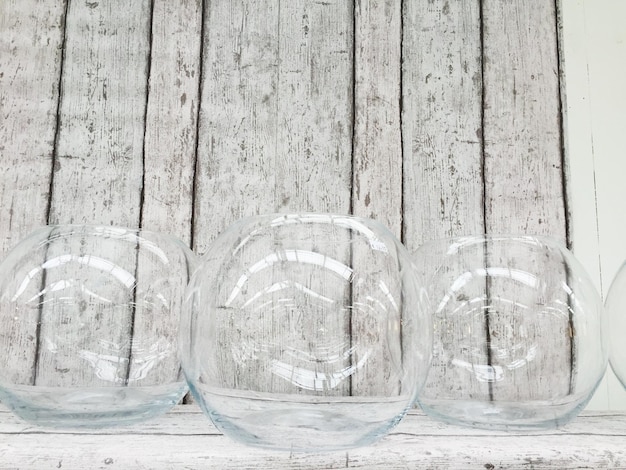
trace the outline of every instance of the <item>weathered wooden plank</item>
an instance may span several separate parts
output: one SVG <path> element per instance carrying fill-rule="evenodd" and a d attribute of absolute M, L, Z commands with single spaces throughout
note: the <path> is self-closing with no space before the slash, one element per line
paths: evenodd
<path fill-rule="evenodd" d="M 4 257 L 7 251 L 37 227 L 46 224 L 54 147 L 64 25 L 65 1 L 12 1 L 0 2 L 0 256 Z M 32 311 L 32 318 L 12 323 L 12 328 L 5 322 L 0 335 L 0 343 L 6 345 L 0 363 L 3 370 L 15 372 L 6 379 L 14 383 L 29 384 L 33 376 L 32 367 L 35 361 L 37 311 Z M 3 298 L 1 302 L 10 302 L 10 298 Z"/>
<path fill-rule="evenodd" d="M 403 116 L 404 180 L 404 242 L 411 252 L 427 240 L 483 232 L 482 206 L 481 129 L 481 99 L 482 93 L 481 70 L 480 13 L 478 2 L 467 2 L 461 5 L 450 2 L 437 1 L 433 2 L 410 2 L 405 5 L 403 32 Z"/>
<path fill-rule="evenodd" d="M 154 4 L 152 17 L 150 71 L 146 120 L 143 181 L 144 185 L 144 196 L 142 204 L 141 224 L 142 228 L 170 233 L 190 245 L 196 139 L 197 115 L 199 104 L 199 95 L 202 3 L 195 0 L 185 0 L 174 3 L 158 0 Z"/>
<path fill-rule="evenodd" d="M 279 63 L 278 72 L 275 201 L 276 209 L 282 212 L 326 212 L 342 214 L 349 213 L 351 204 L 353 91 L 353 7 L 349 3 L 334 0 L 329 2 L 281 2 L 279 22 Z M 311 354 L 317 363 L 296 364 L 328 378 L 323 386 L 325 395 L 340 395 L 349 393 L 351 381 L 335 379 L 355 356 L 346 357 L 350 342 L 350 309 L 336 303 L 331 307 L 317 306 L 315 299 L 300 295 L 296 297 L 297 309 L 304 309 L 302 330 L 308 333 L 309 346 L 291 337 L 286 341 L 304 354 Z M 333 260 L 350 266 L 349 234 L 340 228 L 334 230 L 330 227 L 326 231 L 335 244 L 345 244 L 324 249 L 322 232 L 311 228 L 312 239 L 286 240 L 284 247 L 306 249 L 335 256 Z M 304 269 L 311 274 L 300 282 L 317 293 L 334 300 L 345 298 L 345 305 L 349 303 L 349 287 L 343 279 L 338 279 L 328 270 Z M 298 391 L 297 384 L 288 384 L 290 392 Z M 333 360 L 333 356 L 345 358 L 338 361 Z M 313 337 L 317 331 L 325 332 Z M 310 388 L 306 393 L 315 394 Z M 328 348 L 342 348 L 333 351 Z"/>
<path fill-rule="evenodd" d="M 403 99 L 404 197 L 404 243 L 412 253 L 428 240 L 483 232 L 483 188 L 482 183 L 481 116 L 482 79 L 479 2 L 435 2 L 405 2 L 403 33 Z M 475 361 L 473 345 L 487 354 L 481 319 L 476 317 L 467 325 L 463 314 L 446 319 L 447 311 L 436 317 L 433 352 L 433 366 L 422 397 L 423 401 L 451 398 L 459 400 L 465 398 L 488 399 L 488 384 L 481 374 L 462 366 Z M 439 283 L 429 283 L 429 287 L 440 286 L 432 295 L 432 299 L 443 299 L 456 278 L 448 276 L 449 285 L 441 280 L 447 273 L 439 271 L 438 260 L 428 252 L 425 265 L 420 265 L 426 278 L 434 274 L 439 276 Z"/>
<path fill-rule="evenodd" d="M 566 230 L 563 181 L 558 50 L 555 2 L 538 2 L 531 7 L 526 3 L 515 1 L 485 1 L 482 7 L 484 54 L 484 143 L 485 225 L 487 233 L 524 233 L 550 235 L 566 243 Z M 499 311 L 495 304 L 488 314 L 492 364 L 505 370 L 507 375 L 503 380 L 492 383 L 494 398 L 502 400 L 515 399 L 542 399 L 556 393 L 566 393 L 575 380 L 562 372 L 574 367 L 573 347 L 570 343 L 570 322 L 568 316 L 541 316 L 541 329 L 531 323 L 540 317 L 512 311 Z M 518 360 L 523 360 L 535 345 L 541 345 L 542 354 L 522 367 L 511 368 Z M 501 260 L 488 260 L 506 266 L 517 261 L 508 259 L 509 253 L 492 253 Z M 490 289 L 490 298 L 507 297 L 514 293 Z M 520 332 L 525 329 L 529 333 L 523 344 L 519 344 Z M 528 376 L 549 378 L 550 384 L 538 380 L 528 380 Z M 566 271 L 557 265 L 555 275 L 566 276 Z"/>
<path fill-rule="evenodd" d="M 354 20 L 354 62 L 355 76 L 354 91 L 355 97 L 353 151 L 353 187 L 352 210 L 354 215 L 375 219 L 384 224 L 400 239 L 401 233 L 402 209 L 402 156 L 400 120 L 402 15 L 400 2 L 396 0 L 387 0 L 380 2 L 367 0 L 355 3 Z"/>
<path fill-rule="evenodd" d="M 149 49 L 150 1 L 135 3 L 131 9 L 124 2 L 69 2 L 62 82 L 59 130 L 49 223 L 96 223 L 138 227 L 142 186 L 144 125 Z"/>
<path fill-rule="evenodd" d="M 354 18 L 354 111 L 352 209 L 354 215 L 378 220 L 400 238 L 402 214 L 402 157 L 400 119 L 401 29 L 401 2 L 394 0 L 379 2 L 367 0 L 355 3 Z M 353 240 L 352 253 L 352 266 L 357 276 L 352 287 L 351 343 L 360 346 L 359 355 L 372 343 L 389 341 L 384 348 L 371 347 L 364 367 L 352 377 L 351 393 L 356 396 L 393 396 L 401 393 L 395 368 L 398 364 L 391 357 L 400 358 L 402 341 L 399 333 L 395 338 L 390 331 L 381 332 L 379 321 L 389 325 L 400 325 L 403 307 L 399 285 L 389 285 L 390 291 L 382 293 L 379 283 L 382 278 L 387 285 L 389 278 L 376 276 L 380 273 L 395 274 L 393 269 L 400 269 L 383 256 L 377 256 L 368 243 Z M 397 309 L 388 301 L 389 297 L 394 299 Z"/>
<path fill-rule="evenodd" d="M 196 199 L 194 223 L 194 245 L 200 252 L 226 226 L 241 216 L 261 213 L 310 211 L 347 213 L 350 207 L 352 88 L 352 8 L 343 2 L 243 2 L 209 4 L 205 13 L 205 46 Z M 260 347 L 293 339 L 276 337 L 277 316 L 264 310 L 251 313 L 246 329 L 235 334 L 225 317 L 219 342 L 224 348 L 223 361 L 234 361 L 230 350 L 239 346 Z M 289 377 L 273 377 L 268 369 L 270 362 L 260 360 L 258 373 L 239 373 L 236 363 L 223 367 L 232 377 L 222 377 L 223 383 L 260 391 L 275 390 L 296 391 L 299 385 L 289 382 Z M 254 252 L 243 251 L 242 268 L 253 265 L 277 248 L 270 244 L 264 247 L 257 245 Z M 246 285 L 249 296 L 273 283 L 257 277 Z M 306 248 L 312 241 L 284 239 L 284 248 Z M 340 317 L 339 324 L 325 325 L 335 335 L 345 330 L 344 319 Z M 345 288 L 326 284 L 310 284 L 321 291 Z M 258 334 L 250 336 L 255 330 L 250 325 L 253 321 L 258 325 Z M 268 383 L 261 383 L 256 375 L 267 378 Z M 306 315 L 307 322 L 316 320 Z"/>
<path fill-rule="evenodd" d="M 301 1 L 280 3 L 279 32 L 279 54 L 276 122 L 277 126 L 275 157 L 275 208 L 282 212 L 331 212 L 346 214 L 350 209 L 352 134 L 352 107 L 353 93 L 352 72 L 353 10 L 351 5 L 343 1 L 334 0 L 327 2 L 313 2 Z"/>
<path fill-rule="evenodd" d="M 196 191 L 193 226 L 193 246 L 198 253 L 204 252 L 216 236 L 239 217 L 274 211 L 274 189 L 276 122 L 276 100 L 278 56 L 278 1 L 272 0 L 259 2 L 245 1 L 205 3 L 200 113 L 195 187 Z M 217 374 L 224 388 L 236 388 L 236 384 L 249 385 L 254 390 L 258 385 L 255 377 L 241 372 L 236 351 L 255 347 L 254 327 L 244 332 L 231 327 L 230 319 L 222 316 L 223 323 L 216 326 L 218 333 L 216 355 L 223 364 Z M 267 254 L 257 245 L 258 252 L 243 251 L 239 265 L 245 267 L 253 265 Z M 225 271 L 224 276 L 232 274 L 234 282 L 242 273 Z M 221 287 L 227 289 L 229 283 L 225 280 Z M 251 294 L 256 287 L 250 286 Z"/>
<path fill-rule="evenodd" d="M 4 253 L 24 236 L 38 226 L 46 223 L 48 201 L 54 144 L 64 26 L 65 5 L 63 0 L 40 2 L 7 1 L 0 3 L 0 205 L 3 209 L 0 213 L 0 253 Z"/>
<path fill-rule="evenodd" d="M 135 274 L 137 245 L 110 233 L 95 233 L 89 228 L 78 227 L 74 229 L 51 228 L 46 248 L 43 254 L 46 268 L 40 286 L 33 285 L 31 289 L 41 288 L 32 297 L 36 298 L 40 317 L 40 327 L 37 333 L 38 353 L 33 387 L 46 393 L 49 389 L 70 392 L 72 387 L 94 386 L 93 393 L 98 394 L 97 387 L 121 386 L 126 378 L 131 340 L 129 335 L 131 316 L 129 306 L 133 301 L 133 287 L 117 280 L 110 273 L 116 273 L 112 267 L 108 273 L 101 265 L 114 267 L 121 273 Z M 64 397 L 58 400 L 63 404 Z"/>
<path fill-rule="evenodd" d="M 389 468 L 393 469 L 420 468 L 445 469 L 470 468 L 518 468 L 530 467 L 538 469 L 599 468 L 623 468 L 626 464 L 626 451 L 623 444 L 626 433 L 626 417 L 622 414 L 601 414 L 585 413 L 563 429 L 549 432 L 517 433 L 479 431 L 443 425 L 429 419 L 419 412 L 411 412 L 391 434 L 375 445 L 348 451 L 318 454 L 270 452 L 242 446 L 219 434 L 207 418 L 194 407 L 185 405 L 164 416 L 143 425 L 89 433 L 57 432 L 26 425 L 5 411 L 0 412 L 0 469 L 39 468 L 156 468 L 262 468 Z"/>
<path fill-rule="evenodd" d="M 483 7 L 485 86 L 485 144 L 486 226 L 488 232 L 527 233 L 550 235 L 564 243 L 566 242 L 562 157 L 559 71 L 555 6 L 553 2 L 539 2 L 531 8 L 528 4 L 510 0 L 505 2 L 487 1 Z"/>
<path fill-rule="evenodd" d="M 151 54 L 144 151 L 143 194 L 140 223 L 142 228 L 175 236 L 188 246 L 191 241 L 191 227 L 197 122 L 199 95 L 202 2 L 187 0 L 179 2 L 155 1 L 153 7 L 151 34 Z M 153 367 L 149 379 L 153 384 L 175 382 L 179 373 L 177 349 L 180 318 L 183 297 L 181 288 L 185 285 L 191 270 L 177 255 L 184 254 L 173 247 L 165 252 L 170 256 L 171 276 L 180 276 L 163 287 L 170 303 L 163 314 L 157 314 L 150 308 L 143 316 L 140 311 L 135 311 L 131 357 L 141 359 L 130 363 L 129 377 L 141 376 L 146 366 L 146 355 L 158 356 L 148 351 L 158 345 L 168 351 L 159 355 L 159 367 Z M 151 258 L 147 249 L 138 254 L 137 276 L 139 284 L 145 287 L 151 286 L 151 281 L 162 274 L 158 268 L 143 263 Z"/>
<path fill-rule="evenodd" d="M 67 223 L 95 223 L 137 227 L 139 223 L 140 205 L 142 190 L 144 118 L 145 117 L 151 12 L 150 1 L 136 2 L 130 8 L 125 2 L 71 2 L 68 7 L 56 157 L 48 222 L 52 224 Z M 42 308 L 36 383 L 42 385 L 62 385 L 87 384 L 84 359 L 70 349 L 64 349 L 58 353 L 43 343 L 45 339 L 64 341 L 91 338 L 95 324 L 101 336 L 111 341 L 111 346 L 119 349 L 111 353 L 125 355 L 130 345 L 131 319 L 108 317 L 98 320 L 98 313 L 88 309 L 80 314 L 85 326 L 78 330 L 76 321 L 64 325 L 58 311 L 53 308 Z M 135 257 L 135 252 L 114 252 L 110 256 Z M 89 244 L 86 245 L 84 254 L 89 254 Z"/>
<path fill-rule="evenodd" d="M 194 255 L 188 252 L 182 241 L 164 234 L 142 230 L 137 233 L 139 240 L 135 249 L 136 260 L 132 310 L 133 324 L 129 355 L 129 361 L 125 385 L 132 387 L 160 387 L 162 396 L 152 400 L 157 401 L 167 409 L 166 402 L 183 398 L 177 394 L 186 392 L 187 388 L 180 364 L 179 348 L 180 328 L 186 288 L 196 266 Z"/>
<path fill-rule="evenodd" d="M 198 142 L 198 155 L 194 212 L 193 241 L 195 251 L 203 253 L 212 240 L 226 227 L 240 217 L 275 211 L 274 196 L 275 172 L 278 158 L 275 151 L 276 141 L 277 72 L 278 64 L 278 0 L 251 1 L 243 0 L 231 2 L 210 2 L 205 4 L 203 65 Z"/>

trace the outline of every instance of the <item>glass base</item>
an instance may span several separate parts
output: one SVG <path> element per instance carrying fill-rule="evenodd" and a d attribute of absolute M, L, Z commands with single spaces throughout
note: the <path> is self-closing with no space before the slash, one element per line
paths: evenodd
<path fill-rule="evenodd" d="M 421 400 L 419 404 L 424 412 L 435 419 L 456 425 L 477 428 L 510 431 L 521 431 L 549 429 L 557 428 L 566 424 L 580 412 L 586 405 L 588 401 L 580 402 L 552 402 L 538 401 L 516 402 L 457 400 Z"/>
<path fill-rule="evenodd" d="M 40 426 L 63 428 L 98 428 L 134 424 L 165 413 L 181 400 L 187 390 L 186 384 L 181 382 L 162 386 L 140 387 L 65 388 L 34 386 L 15 386 L 8 389 L 0 389 L 0 400 L 18 416 L 24 420 Z"/>
<path fill-rule="evenodd" d="M 192 392 L 203 410 L 224 434 L 244 444 L 256 447 L 294 452 L 324 452 L 348 449 L 368 445 L 380 439 L 396 426 L 407 411 L 407 404 L 411 401 L 406 397 L 394 397 L 389 399 L 364 397 L 324 397 L 255 393 L 257 392 L 222 391 L 210 393 L 205 390 L 200 394 L 192 388 Z"/>

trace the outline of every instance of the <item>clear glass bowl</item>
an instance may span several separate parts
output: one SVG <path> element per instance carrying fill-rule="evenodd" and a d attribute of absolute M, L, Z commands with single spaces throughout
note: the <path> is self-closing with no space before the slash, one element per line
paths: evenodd
<path fill-rule="evenodd" d="M 428 293 L 433 307 L 433 360 L 426 384 L 418 400 L 424 411 L 430 415 L 448 422 L 479 427 L 508 429 L 547 428 L 562 425 L 572 418 L 586 405 L 604 374 L 607 364 L 607 349 L 603 341 L 603 307 L 599 295 L 582 267 L 568 250 L 556 241 L 547 237 L 478 235 L 426 243 L 413 255 L 415 264 L 428 280 Z"/>
<path fill-rule="evenodd" d="M 425 298 L 404 247 L 385 227 L 371 220 L 329 214 L 304 214 L 300 215 L 266 215 L 240 220 L 217 238 L 191 282 L 188 293 L 188 310 L 181 342 L 183 366 L 193 395 L 221 432 L 241 442 L 260 447 L 298 451 L 325 451 L 366 445 L 385 435 L 414 403 L 416 394 L 426 375 L 431 348 L 429 314 Z"/>
<path fill-rule="evenodd" d="M 68 225 L 42 227 L 20 242 L 0 264 L 0 400 L 22 418 L 40 425 L 63 427 L 97 427 L 131 423 L 152 417 L 168 410 L 181 399 L 187 390 L 178 355 L 180 313 L 186 287 L 195 264 L 194 255 L 182 242 L 168 235 L 116 227 Z"/>
<path fill-rule="evenodd" d="M 626 346 L 624 342 L 624 335 L 626 332 L 626 263 L 623 263 L 612 282 L 606 298 L 605 304 L 607 311 L 609 327 L 608 330 L 608 335 L 610 343 L 610 351 L 609 355 L 611 367 L 623 386 L 626 387 Z"/>

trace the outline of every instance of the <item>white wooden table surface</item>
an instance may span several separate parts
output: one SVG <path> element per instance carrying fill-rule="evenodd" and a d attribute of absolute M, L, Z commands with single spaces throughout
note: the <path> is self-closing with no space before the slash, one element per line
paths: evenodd
<path fill-rule="evenodd" d="M 493 432 L 456 427 L 431 420 L 418 411 L 411 412 L 388 436 L 374 445 L 345 452 L 310 454 L 266 451 L 242 446 L 221 435 L 195 406 L 178 406 L 165 416 L 137 426 L 88 432 L 54 431 L 47 428 L 37 428 L 20 421 L 7 411 L 0 411 L 0 469 L 198 469 L 215 468 L 294 469 L 317 468 L 448 469 L 468 468 L 486 470 L 513 468 L 536 469 L 571 469 L 626 468 L 626 413 L 586 412 L 562 429 L 528 433 Z"/>

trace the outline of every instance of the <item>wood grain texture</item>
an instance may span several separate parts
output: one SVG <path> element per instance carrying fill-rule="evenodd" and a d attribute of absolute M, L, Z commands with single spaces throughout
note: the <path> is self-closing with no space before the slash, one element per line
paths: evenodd
<path fill-rule="evenodd" d="M 400 116 L 400 106 L 402 17 L 401 2 L 390 0 L 380 2 L 367 0 L 354 3 L 354 103 L 352 209 L 354 215 L 377 220 L 391 230 L 397 238 L 401 236 L 402 214 L 402 158 Z M 373 250 L 369 244 L 353 240 L 351 255 L 352 267 L 360 280 L 353 282 L 351 296 L 353 312 L 351 319 L 351 339 L 353 345 L 385 344 L 383 348 L 371 347 L 368 352 L 366 367 L 352 377 L 351 390 L 352 395 L 379 396 L 387 395 L 394 396 L 402 393 L 393 357 L 401 357 L 402 334 L 384 333 L 376 321 L 383 321 L 388 325 L 400 325 L 402 318 L 401 284 L 389 285 L 385 296 L 380 288 L 380 282 L 388 284 L 398 266 Z M 390 298 L 397 302 L 395 310 Z"/>
<path fill-rule="evenodd" d="M 437 1 L 433 2 L 405 2 L 404 18 L 402 100 L 403 108 L 402 121 L 404 160 L 404 205 L 403 210 L 404 232 L 403 241 L 411 253 L 428 240 L 483 232 L 483 197 L 481 135 L 482 97 L 480 23 L 479 2 L 466 2 L 462 5 L 452 2 Z"/>
<path fill-rule="evenodd" d="M 401 86 L 401 59 L 402 19 L 401 3 L 395 0 L 375 1 L 366 0 L 355 3 L 354 20 L 354 62 L 355 74 L 354 91 L 355 97 L 353 151 L 353 189 L 352 212 L 356 215 L 377 220 L 385 225 L 400 239 L 401 234 L 402 214 L 402 149 L 400 120 Z"/>
<path fill-rule="evenodd" d="M 143 193 L 140 224 L 143 229 L 170 234 L 189 246 L 191 242 L 191 229 L 197 124 L 199 96 L 202 2 L 191 0 L 179 2 L 156 1 L 153 5 L 151 30 L 150 59 L 143 159 Z M 141 376 L 150 360 L 145 359 L 151 355 L 150 349 L 159 348 L 159 367 L 153 367 L 150 380 L 154 383 L 175 381 L 179 373 L 178 345 L 180 318 L 182 311 L 183 291 L 194 266 L 180 259 L 182 252 L 171 246 L 164 247 L 169 257 L 172 281 L 160 285 L 159 278 L 163 273 L 156 272 L 147 249 L 137 253 L 138 260 L 136 277 L 139 285 L 158 296 L 158 288 L 167 298 L 167 304 L 154 303 L 155 310 L 147 307 L 144 315 L 138 307 L 134 315 L 131 357 L 139 357 L 144 359 L 130 362 L 129 377 Z M 159 306 L 163 309 L 161 314 L 157 313 Z"/>
<path fill-rule="evenodd" d="M 123 2 L 69 2 L 60 98 L 59 125 L 48 224 L 85 223 L 138 227 L 143 183 L 143 143 L 148 72 L 151 2 L 135 2 L 131 9 Z M 101 314 L 96 309 L 74 306 L 73 314 L 81 317 L 82 325 L 73 321 L 62 327 L 65 312 L 57 307 L 41 308 L 41 339 L 57 338 L 54 328 L 58 328 L 58 341 L 76 341 L 87 346 L 96 335 L 109 340 L 121 349 L 114 354 L 126 355 L 131 344 L 132 317 L 123 319 Z M 56 354 L 53 340 L 51 344 L 40 344 L 36 383 L 48 385 L 70 385 L 78 383 L 86 385 L 90 371 L 78 354 Z M 132 251 L 113 249 L 109 256 L 121 266 L 135 264 L 136 254 Z M 86 255 L 101 247 L 100 243 L 87 241 L 81 254 Z M 118 302 L 131 302 L 132 298 L 113 297 Z M 55 244 L 55 248 L 63 254 L 63 247 Z"/>
<path fill-rule="evenodd" d="M 0 254 L 4 254 L 22 238 L 39 226 L 46 224 L 54 146 L 64 28 L 65 1 L 8 1 L 0 3 L 0 208 Z"/>
<path fill-rule="evenodd" d="M 54 146 L 62 48 L 64 32 L 65 5 L 63 1 L 38 2 L 8 1 L 0 3 L 0 205 L 0 255 L 3 260 L 9 250 L 36 228 L 46 224 Z M 24 321 L 5 323 L 0 334 L 0 344 L 9 346 L 4 352 L 4 361 L 12 361 L 3 370 L 11 371 L 8 380 L 13 383 L 29 384 L 34 376 L 33 366 L 36 361 L 36 346 L 37 312 L 31 311 L 30 317 Z M 0 300 L 4 306 L 10 304 L 10 297 L 4 295 Z"/>
<path fill-rule="evenodd" d="M 202 251 L 228 225 L 242 216 L 262 213 L 314 211 L 348 213 L 350 208 L 352 97 L 352 8 L 344 2 L 245 2 L 211 2 L 205 11 L 204 66 L 196 186 L 194 240 L 195 250 Z M 283 378 L 272 377 L 260 360 L 258 373 L 237 375 L 237 360 L 224 358 L 223 370 L 235 377 L 223 377 L 223 382 L 262 391 L 294 391 L 298 387 Z M 224 323 L 219 343 L 224 345 L 253 344 L 264 345 L 283 340 L 276 337 L 275 317 L 258 313 L 249 319 L 259 326 L 257 339 L 235 331 Z M 246 255 L 242 270 L 252 266 L 277 249 L 271 242 Z M 261 293 L 269 284 L 259 277 L 245 287 L 250 294 Z M 326 325 L 327 329 L 340 336 L 345 332 L 345 320 L 339 317 L 336 323 Z M 318 285 L 315 280 L 304 280 L 314 290 L 336 289 L 334 285 Z M 285 247 L 304 249 L 312 242 L 305 239 L 299 247 L 294 240 L 285 240 Z M 285 281 L 279 269 L 272 283 Z M 255 376 L 267 377 L 268 383 L 261 384 Z"/>
<path fill-rule="evenodd" d="M 514 1 L 485 1 L 482 7 L 484 55 L 484 143 L 485 225 L 487 233 L 524 233 L 549 235 L 566 244 L 566 231 L 561 139 L 559 68 L 555 3 L 539 2 L 532 9 L 525 3 Z M 544 397 L 551 390 L 568 390 L 571 378 L 563 370 L 574 370 L 574 350 L 570 342 L 570 319 L 566 316 L 555 317 L 530 335 L 516 354 L 510 349 L 512 335 L 517 335 L 533 321 L 520 312 L 500 315 L 495 307 L 488 315 L 493 365 L 506 369 L 527 349 L 539 344 L 548 349 L 546 355 L 507 373 L 510 377 L 500 383 L 493 383 L 493 394 L 505 400 L 509 397 Z M 527 373 L 550 378 L 550 386 L 529 385 Z M 513 265 L 521 260 L 507 260 L 508 253 L 501 252 L 501 259 L 488 261 L 501 265 Z M 516 293 L 492 290 L 489 296 L 507 298 Z M 562 266 L 556 266 L 554 275 L 565 281 L 566 273 Z"/>
<path fill-rule="evenodd" d="M 106 271 L 101 277 L 98 262 L 103 263 L 125 273 L 133 273 L 136 265 L 136 243 L 119 242 L 115 237 L 96 235 L 88 228 L 76 228 L 75 230 L 53 229 L 49 233 L 46 251 L 41 250 L 47 267 L 40 286 L 38 309 L 40 313 L 37 335 L 37 358 L 34 381 L 35 388 L 69 390 L 73 387 L 106 387 L 124 382 L 128 372 L 128 360 L 131 341 L 130 331 L 131 311 L 128 306 L 133 302 L 132 286 L 124 286 Z"/>
<path fill-rule="evenodd" d="M 244 0 L 229 2 L 206 2 L 204 15 L 203 70 L 201 89 L 201 105 L 198 140 L 198 158 L 195 187 L 196 193 L 193 232 L 194 250 L 202 254 L 214 238 L 239 217 L 275 211 L 274 194 L 276 164 L 276 116 L 278 77 L 278 34 L 279 9 L 277 0 L 250 1 Z"/>
<path fill-rule="evenodd" d="M 353 90 L 353 4 L 339 0 L 326 2 L 279 2 L 279 57 L 276 119 L 277 127 L 275 154 L 275 208 L 281 212 L 325 212 L 345 214 L 351 210 Z M 355 356 L 347 357 L 350 333 L 349 286 L 345 280 L 334 276 L 327 267 L 317 271 L 303 262 L 291 272 L 299 282 L 317 294 L 336 300 L 332 306 L 323 305 L 311 295 L 296 295 L 300 300 L 293 313 L 302 315 L 302 330 L 312 334 L 312 342 L 295 342 L 297 350 L 316 359 L 304 366 L 325 379 L 323 395 L 349 395 L 349 380 L 332 380 L 350 367 L 347 363 Z M 286 240 L 283 246 L 317 253 L 350 267 L 350 234 L 339 228 L 318 229 L 311 227 L 309 236 L 299 240 Z M 297 326 L 286 332 L 289 344 L 299 331 Z M 280 283 L 290 277 L 279 269 L 275 281 Z M 292 393 L 301 391 L 292 378 L 289 387 Z M 327 248 L 323 245 L 330 241 L 334 246 Z M 334 362 L 332 354 L 342 359 Z M 310 274 L 301 277 L 299 271 Z M 305 393 L 316 394 L 309 388 Z"/>
<path fill-rule="evenodd" d="M 483 233 L 482 134 L 482 82 L 480 26 L 481 22 L 479 2 L 406 2 L 404 14 L 403 67 L 403 101 L 404 195 L 404 244 L 412 252 L 430 239 Z M 449 361 L 453 358 L 465 364 L 477 360 L 467 356 L 485 348 L 484 319 L 472 318 L 469 325 L 458 318 L 435 317 L 434 351 L 433 366 L 426 385 L 425 398 L 437 399 L 443 396 L 455 396 L 460 399 L 488 397 L 488 385 L 481 376 Z M 439 272 L 438 260 L 429 252 L 419 266 L 426 282 L 434 274 L 449 280 L 450 284 L 441 283 L 442 289 L 431 294 L 433 299 L 443 299 L 455 279 L 448 274 Z"/>
<path fill-rule="evenodd" d="M 275 212 L 275 178 L 276 168 L 280 161 L 276 155 L 278 69 L 279 65 L 279 2 L 275 0 L 257 2 L 244 0 L 231 2 L 211 2 L 204 4 L 203 71 L 201 87 L 201 109 L 199 127 L 193 235 L 194 249 L 201 254 L 225 228 L 241 217 Z M 248 365 L 240 366 L 237 352 L 257 343 L 254 327 L 236 332 L 228 315 L 222 315 L 216 326 L 217 343 L 220 348 L 217 352 L 222 364 L 218 375 L 225 389 L 240 387 L 265 391 L 270 383 L 259 383 L 255 374 L 238 373 Z M 256 246 L 258 251 L 243 251 L 241 262 L 234 267 L 244 270 L 258 262 L 271 250 L 271 246 Z M 261 291 L 264 280 L 258 280 L 247 287 L 251 293 Z M 263 322 L 258 323 L 259 334 L 263 337 Z M 234 280 L 240 276 L 242 272 L 233 272 Z M 226 280 L 221 287 L 229 285 Z"/>
<path fill-rule="evenodd" d="M 283 469 L 328 468 L 450 469 L 473 468 L 498 469 L 515 468 L 551 469 L 626 468 L 626 452 L 623 445 L 626 434 L 626 417 L 622 414 L 586 413 L 561 430 L 531 433 L 490 432 L 447 426 L 429 419 L 419 412 L 413 411 L 390 434 L 377 444 L 349 451 L 317 454 L 272 452 L 248 448 L 229 440 L 218 432 L 204 415 L 193 406 L 179 406 L 173 412 L 143 425 L 83 433 L 71 431 L 58 432 L 26 425 L 5 411 L 0 412 L 0 469 L 48 468 L 157 469 L 182 468 L 262 468 Z"/>
<path fill-rule="evenodd" d="M 197 131 L 197 116 L 199 103 L 200 58 L 202 19 L 202 2 L 195 0 L 185 0 L 179 2 L 155 1 L 152 15 L 150 55 L 150 73 L 145 126 L 144 168 L 143 177 L 144 198 L 142 202 L 141 227 L 145 229 L 170 233 L 190 245 L 193 195 L 193 185 Z"/>
<path fill-rule="evenodd" d="M 138 227 L 142 186 L 144 118 L 145 114 L 149 49 L 150 1 L 134 3 L 131 9 L 123 2 L 70 2 L 68 12 L 59 118 L 59 128 L 49 223 L 95 223 L 134 227 Z"/>
<path fill-rule="evenodd" d="M 539 2 L 532 8 L 525 3 L 508 0 L 503 2 L 485 1 L 483 8 L 485 107 L 484 111 L 486 228 L 488 232 L 511 233 L 531 233 L 552 236 L 566 244 L 561 137 L 559 68 L 555 6 L 553 2 Z"/>
<path fill-rule="evenodd" d="M 352 84 L 353 12 L 352 5 L 340 0 L 333 0 L 326 2 L 280 2 L 279 29 L 279 58 L 276 121 L 277 127 L 275 154 L 275 207 L 281 212 L 329 212 L 343 214 L 350 212 L 350 202 L 352 135 Z"/>
<path fill-rule="evenodd" d="M 205 46 L 196 194 L 194 242 L 200 253 L 211 240 L 229 224 L 241 216 L 279 211 L 284 212 L 314 211 L 348 213 L 350 206 L 352 90 L 352 33 L 351 8 L 342 2 L 244 2 L 219 2 L 208 5 L 205 15 Z"/>

